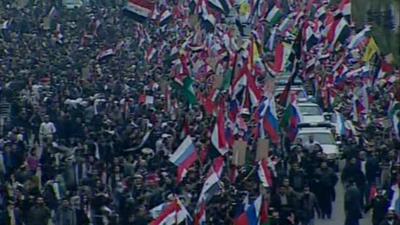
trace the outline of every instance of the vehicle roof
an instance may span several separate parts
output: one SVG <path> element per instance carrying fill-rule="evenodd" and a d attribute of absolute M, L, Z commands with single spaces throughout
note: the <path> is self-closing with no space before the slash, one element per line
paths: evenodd
<path fill-rule="evenodd" d="M 299 90 L 304 90 L 306 89 L 302 86 L 291 86 L 290 89 L 291 91 L 296 90 L 294 91 Z M 285 89 L 285 86 L 280 86 L 276 87 L 275 91 L 281 91 Z"/>
<path fill-rule="evenodd" d="M 301 133 L 305 133 L 309 134 L 314 133 L 327 133 L 332 134 L 331 130 L 329 128 L 317 127 L 313 127 L 311 128 L 303 128 L 299 129 L 299 134 Z"/>
<path fill-rule="evenodd" d="M 319 105 L 315 103 L 309 102 L 300 102 L 299 101 L 298 106 L 315 106 L 319 107 Z"/>

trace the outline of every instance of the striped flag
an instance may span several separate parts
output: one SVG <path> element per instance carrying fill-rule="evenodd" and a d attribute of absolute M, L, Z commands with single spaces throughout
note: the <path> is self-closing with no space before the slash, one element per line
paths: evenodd
<path fill-rule="evenodd" d="M 173 18 L 173 16 L 170 10 L 167 9 L 163 11 L 160 16 L 159 21 L 159 26 L 161 27 L 169 23 Z"/>
<path fill-rule="evenodd" d="M 228 150 L 228 143 L 226 139 L 225 132 L 225 118 L 224 111 L 220 109 L 217 116 L 217 120 L 214 127 L 211 137 L 211 141 L 214 148 L 216 148 L 219 153 L 219 154 L 224 155 Z"/>
<path fill-rule="evenodd" d="M 268 159 L 263 159 L 258 162 L 258 171 L 257 171 L 259 179 L 260 179 L 261 183 L 264 187 L 267 187 L 272 188 L 273 183 L 272 182 L 272 176 L 268 166 Z"/>
<path fill-rule="evenodd" d="M 262 196 L 260 195 L 252 204 L 248 205 L 243 213 L 238 217 L 234 220 L 234 225 L 255 225 L 259 224 L 260 216 L 262 201 Z"/>
<path fill-rule="evenodd" d="M 212 197 L 222 189 L 222 185 L 220 180 L 225 164 L 224 159 L 223 157 L 219 157 L 214 160 L 213 164 L 209 170 L 201 192 L 199 196 L 199 200 L 198 202 L 200 205 L 203 201 L 206 203 L 210 201 Z"/>
<path fill-rule="evenodd" d="M 275 50 L 275 60 L 274 71 L 279 72 L 284 72 L 287 59 L 289 58 L 290 54 L 292 51 L 292 45 L 288 43 L 284 42 L 280 42 L 282 43 L 279 43 Z"/>
<path fill-rule="evenodd" d="M 178 168 L 177 177 L 178 183 L 182 181 L 187 172 L 188 169 L 195 163 L 198 158 L 196 150 L 193 142 L 191 137 L 187 136 L 174 153 L 169 157 L 169 161 L 176 165 Z"/>
<path fill-rule="evenodd" d="M 129 0 L 123 10 L 124 14 L 139 22 L 143 22 L 147 19 L 151 18 L 152 15 L 155 8 L 155 4 L 154 1 L 150 0 Z"/>
<path fill-rule="evenodd" d="M 339 9 L 343 16 L 350 16 L 351 14 L 351 0 L 342 0 L 342 1 L 339 6 Z"/>
<path fill-rule="evenodd" d="M 351 32 L 350 28 L 346 19 L 342 18 L 338 20 L 335 20 L 331 25 L 328 31 L 327 38 L 328 43 L 329 43 L 331 48 L 334 49 L 335 46 L 338 41 L 342 43 L 348 38 Z"/>
<path fill-rule="evenodd" d="M 281 9 L 275 5 L 273 7 L 268 13 L 266 18 L 267 22 L 268 22 L 273 25 L 277 24 L 282 17 L 283 15 Z"/>
<path fill-rule="evenodd" d="M 173 225 L 178 224 L 184 221 L 188 218 L 190 218 L 190 216 L 188 212 L 184 206 L 180 201 L 179 199 L 175 199 L 175 200 L 168 204 L 159 216 L 159 217 L 154 220 L 149 224 L 152 225 Z"/>
<path fill-rule="evenodd" d="M 206 223 L 206 205 L 204 201 L 203 200 L 200 204 L 200 206 L 197 210 L 196 214 L 195 215 L 194 221 L 194 225 L 205 225 Z"/>

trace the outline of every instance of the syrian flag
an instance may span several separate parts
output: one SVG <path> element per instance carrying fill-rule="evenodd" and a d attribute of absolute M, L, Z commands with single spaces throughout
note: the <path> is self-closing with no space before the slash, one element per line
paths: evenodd
<path fill-rule="evenodd" d="M 344 43 L 346 39 L 350 36 L 351 32 L 351 30 L 349 26 L 347 21 L 342 16 L 342 18 L 333 22 L 330 27 L 327 35 L 327 39 L 328 43 L 330 43 L 331 48 L 334 49 L 336 42 L 340 41 L 338 42 Z"/>
<path fill-rule="evenodd" d="M 191 137 L 187 136 L 174 153 L 169 157 L 169 161 L 176 165 L 178 168 L 177 174 L 178 184 L 182 181 L 186 174 L 188 170 L 196 161 L 198 159 L 196 150 L 193 142 Z"/>
<path fill-rule="evenodd" d="M 150 225 L 173 225 L 178 224 L 184 221 L 188 218 L 191 219 L 190 215 L 187 210 L 178 198 L 175 199 L 175 200 L 168 204 L 158 218 L 157 218 L 150 223 Z"/>
<path fill-rule="evenodd" d="M 388 63 L 384 60 L 382 60 L 381 64 L 380 62 L 380 67 L 376 77 L 377 80 L 383 79 L 388 73 L 392 73 L 394 70 L 392 65 Z"/>
<path fill-rule="evenodd" d="M 149 47 L 145 53 L 145 59 L 147 63 L 150 63 L 152 59 L 156 53 L 156 49 L 154 47 L 150 47 L 150 49 Z"/>
<path fill-rule="evenodd" d="M 225 120 L 224 111 L 220 109 L 217 116 L 217 120 L 214 127 L 211 137 L 211 141 L 214 148 L 216 148 L 219 153 L 219 154 L 224 155 L 228 150 L 228 141 L 226 140 L 225 131 Z"/>
<path fill-rule="evenodd" d="M 259 179 L 260 179 L 261 183 L 264 187 L 267 187 L 272 188 L 273 183 L 272 182 L 272 176 L 268 166 L 268 159 L 263 159 L 258 162 L 258 171 L 257 171 Z"/>
<path fill-rule="evenodd" d="M 351 16 L 351 0 L 342 0 L 341 4 L 339 5 L 339 9 L 343 16 Z"/>
<path fill-rule="evenodd" d="M 139 22 L 144 22 L 146 19 L 151 18 L 152 15 L 155 7 L 155 5 L 154 1 L 150 0 L 129 0 L 126 6 L 124 7 L 123 11 L 126 15 Z"/>
<path fill-rule="evenodd" d="M 161 27 L 169 23 L 173 18 L 173 16 L 170 10 L 166 9 L 166 10 L 162 12 L 159 20 L 159 26 Z"/>
<path fill-rule="evenodd" d="M 107 59 L 115 55 L 115 50 L 113 48 L 110 48 L 106 49 L 102 51 L 98 54 L 96 58 L 98 61 Z"/>
<path fill-rule="evenodd" d="M 230 0 L 208 0 L 209 5 L 214 9 L 223 14 L 228 15 L 232 6 L 230 2 Z"/>
<path fill-rule="evenodd" d="M 207 177 L 203 185 L 202 191 L 201 192 L 199 196 L 199 200 L 198 203 L 204 202 L 206 203 L 210 201 L 213 196 L 221 190 L 222 190 L 222 185 L 220 180 L 225 164 L 224 159 L 223 157 L 219 157 L 215 159 L 213 164 L 210 168 L 208 172 Z"/>
<path fill-rule="evenodd" d="M 290 55 L 292 50 L 292 46 L 288 43 L 284 42 L 280 42 L 282 43 L 279 43 L 275 50 L 275 60 L 274 71 L 280 72 L 284 72 L 286 62 Z"/>
<path fill-rule="evenodd" d="M 279 8 L 275 5 L 274 6 L 268 13 L 266 18 L 267 22 L 268 22 L 273 25 L 277 24 L 282 17 L 283 15 L 281 9 Z"/>
<path fill-rule="evenodd" d="M 201 15 L 200 20 L 201 18 L 201 23 L 203 30 L 204 28 L 207 32 L 211 32 L 214 31 L 216 23 L 216 19 L 214 15 L 208 12 L 207 8 L 204 2 L 202 4 L 201 10 L 202 9 Z"/>
<path fill-rule="evenodd" d="M 203 200 L 200 204 L 200 206 L 197 210 L 196 214 L 195 215 L 194 221 L 194 225 L 205 225 L 206 223 L 206 205 L 204 201 Z"/>

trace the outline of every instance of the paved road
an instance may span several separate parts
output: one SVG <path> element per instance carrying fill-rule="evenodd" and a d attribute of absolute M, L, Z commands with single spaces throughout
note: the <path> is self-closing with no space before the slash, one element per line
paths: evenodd
<path fill-rule="evenodd" d="M 336 195 L 337 197 L 333 207 L 333 214 L 331 219 L 329 221 L 328 219 L 322 220 L 318 219 L 315 221 L 315 225 L 344 225 L 345 220 L 344 207 L 344 188 L 342 184 L 338 183 L 336 187 Z M 371 225 L 371 218 L 369 214 L 365 215 L 363 219 L 361 220 L 360 221 L 360 225 Z"/>
<path fill-rule="evenodd" d="M 315 225 L 344 225 L 345 220 L 344 207 L 344 195 L 345 191 L 343 186 L 341 182 L 339 181 L 336 187 L 336 200 L 333 206 L 333 211 L 332 218 L 328 220 L 329 219 L 322 220 L 318 219 L 315 221 Z M 360 220 L 360 225 L 371 225 L 371 216 L 370 214 L 366 214 L 362 220 Z M 341 162 L 341 167 L 343 167 L 343 162 Z M 340 174 L 338 174 L 339 176 L 340 178 Z"/>

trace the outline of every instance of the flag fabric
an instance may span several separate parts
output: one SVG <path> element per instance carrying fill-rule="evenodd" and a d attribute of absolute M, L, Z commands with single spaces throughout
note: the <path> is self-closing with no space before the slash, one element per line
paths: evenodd
<path fill-rule="evenodd" d="M 339 42 L 344 43 L 345 41 L 349 36 L 351 32 L 350 28 L 347 21 L 343 17 L 339 19 L 334 21 L 331 25 L 328 32 L 327 36 L 327 40 L 330 45 L 331 48 L 334 49 L 337 42 Z"/>
<path fill-rule="evenodd" d="M 283 16 L 283 14 L 281 10 L 278 6 L 274 5 L 273 7 L 268 13 L 266 18 L 267 22 L 268 22 L 273 25 L 277 24 Z"/>
<path fill-rule="evenodd" d="M 271 107 L 268 107 L 267 111 L 264 118 L 262 122 L 264 130 L 266 131 L 274 144 L 278 144 L 280 143 L 279 130 L 279 124 L 276 113 Z"/>
<path fill-rule="evenodd" d="M 149 224 L 152 225 L 173 225 L 178 224 L 182 222 L 187 218 L 189 217 L 190 219 L 190 215 L 182 204 L 178 199 L 175 199 L 175 200 L 168 204 L 159 216 Z"/>
<path fill-rule="evenodd" d="M 195 91 L 193 87 L 193 83 L 194 81 L 192 77 L 190 76 L 188 76 L 184 79 L 183 84 L 183 94 L 187 101 L 189 105 L 194 105 L 198 103 Z"/>
<path fill-rule="evenodd" d="M 223 110 L 220 109 L 217 116 L 217 120 L 215 124 L 214 128 L 211 135 L 211 141 L 214 148 L 218 151 L 220 155 L 224 155 L 228 150 L 228 143 L 226 139 L 225 132 L 225 116 Z"/>
<path fill-rule="evenodd" d="M 115 51 L 113 48 L 110 48 L 106 49 L 102 51 L 98 54 L 96 58 L 98 61 L 107 59 L 108 58 L 114 56 L 116 52 Z"/>
<path fill-rule="evenodd" d="M 279 129 L 279 124 L 276 112 L 275 101 L 273 97 L 272 98 L 264 100 L 263 107 L 261 110 L 259 107 L 259 128 L 261 133 L 264 134 L 268 134 L 269 137 L 274 144 L 278 144 L 280 142 Z M 262 136 L 264 135 L 259 135 Z"/>
<path fill-rule="evenodd" d="M 160 16 L 159 21 L 159 26 L 161 27 L 169 23 L 173 18 L 173 16 L 170 10 L 167 9 L 163 11 Z"/>
<path fill-rule="evenodd" d="M 369 40 L 368 44 L 366 48 L 366 50 L 362 59 L 363 59 L 363 61 L 367 62 L 371 61 L 372 57 L 379 52 L 379 49 L 373 37 L 372 36 Z"/>
<path fill-rule="evenodd" d="M 287 106 L 283 115 L 281 123 L 281 127 L 285 130 L 287 136 L 292 143 L 295 139 L 297 135 L 298 131 L 298 125 L 301 121 L 300 116 L 301 115 L 297 106 L 296 100 L 294 100 Z"/>
<path fill-rule="evenodd" d="M 268 159 L 263 159 L 258 162 L 258 169 L 257 173 L 261 183 L 264 187 L 267 187 L 272 188 L 273 183 L 272 182 L 272 176 L 268 166 Z"/>
<path fill-rule="evenodd" d="M 246 207 L 246 209 L 240 216 L 235 219 L 234 220 L 234 225 L 258 225 L 260 220 L 260 214 L 262 202 L 262 196 L 260 195 L 253 203 Z"/>
<path fill-rule="evenodd" d="M 392 192 L 393 190 L 393 195 L 390 202 L 390 206 L 389 209 L 392 210 L 394 210 L 398 215 L 400 212 L 400 195 L 399 184 L 395 183 L 391 188 Z"/>
<path fill-rule="evenodd" d="M 343 16 L 350 16 L 351 14 L 351 0 L 342 0 L 339 6 L 339 9 Z"/>
<path fill-rule="evenodd" d="M 145 59 L 147 63 L 151 63 L 151 61 L 154 56 L 156 52 L 156 49 L 154 47 L 150 47 L 150 49 L 149 47 L 145 53 Z"/>
<path fill-rule="evenodd" d="M 178 183 L 182 181 L 187 172 L 188 169 L 195 163 L 198 158 L 198 156 L 193 142 L 191 137 L 187 136 L 174 153 L 169 157 L 169 161 L 176 165 L 178 167 L 178 171 L 177 176 Z"/>
<path fill-rule="evenodd" d="M 346 46 L 350 49 L 352 49 L 356 48 L 368 38 L 368 34 L 371 30 L 371 28 L 370 26 L 366 26 L 364 29 L 352 37 L 352 38 L 348 46 Z"/>
<path fill-rule="evenodd" d="M 204 201 L 203 200 L 200 204 L 200 206 L 195 215 L 194 221 L 194 225 L 205 225 L 206 223 L 206 205 Z"/>
<path fill-rule="evenodd" d="M 210 201 L 213 196 L 221 190 L 222 190 L 222 185 L 220 179 L 225 165 L 224 158 L 222 157 L 217 157 L 219 158 L 215 159 L 213 164 L 209 170 L 207 176 L 207 177 L 203 185 L 202 190 L 199 196 L 199 199 L 198 204 L 199 204 L 204 201 L 206 203 Z"/>
<path fill-rule="evenodd" d="M 153 12 L 155 7 L 155 3 L 151 0 L 129 0 L 123 10 L 123 11 L 126 15 L 139 22 L 144 22 L 146 19 L 151 18 Z"/>
<path fill-rule="evenodd" d="M 280 42 L 282 43 L 279 43 L 275 50 L 275 61 L 274 70 L 277 72 L 284 72 L 287 59 L 288 59 L 290 54 L 291 54 L 292 48 L 291 44 L 284 42 Z"/>
<path fill-rule="evenodd" d="M 229 14 L 230 10 L 232 7 L 230 0 L 208 0 L 209 5 L 220 13 L 227 14 L 225 15 Z"/>

